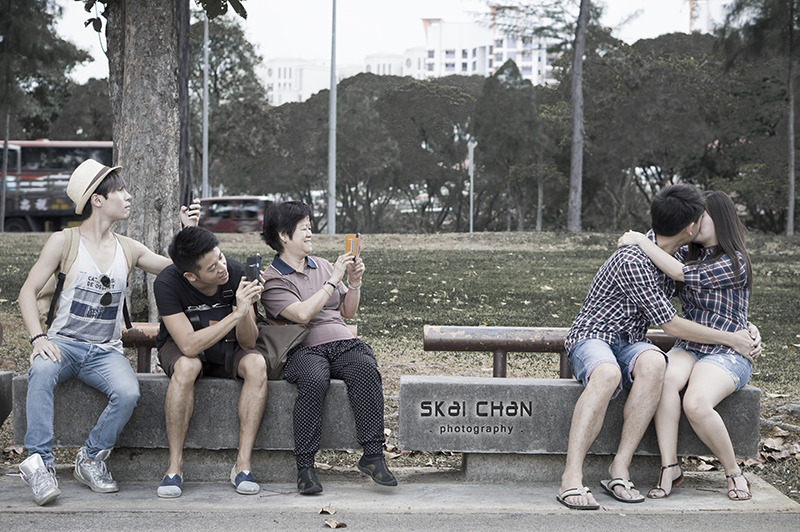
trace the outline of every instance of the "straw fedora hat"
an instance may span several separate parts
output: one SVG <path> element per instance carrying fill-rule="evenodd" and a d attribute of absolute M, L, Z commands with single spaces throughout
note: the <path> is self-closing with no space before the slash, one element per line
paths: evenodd
<path fill-rule="evenodd" d="M 67 194 L 76 204 L 75 214 L 82 214 L 85 205 L 97 187 L 110 172 L 121 170 L 122 166 L 108 167 L 92 159 L 87 159 L 76 168 L 70 177 L 67 188 Z"/>

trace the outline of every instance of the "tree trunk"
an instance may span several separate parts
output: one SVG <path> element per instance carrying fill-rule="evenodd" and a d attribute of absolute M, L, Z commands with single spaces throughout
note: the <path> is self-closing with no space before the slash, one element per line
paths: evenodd
<path fill-rule="evenodd" d="M 789 44 L 788 77 L 789 107 L 789 122 L 788 126 L 789 148 L 788 202 L 787 225 L 787 236 L 793 236 L 794 232 L 795 190 L 795 136 L 794 113 L 794 67 L 793 49 L 794 25 L 794 4 L 793 0 L 790 4 Z"/>
<path fill-rule="evenodd" d="M 190 118 L 188 85 L 190 74 L 191 40 L 188 36 L 190 32 L 190 0 L 177 0 L 178 70 L 179 112 L 180 130 L 179 167 L 179 187 L 180 193 L 179 198 L 182 205 L 189 205 L 191 192 L 194 186 L 191 161 L 190 144 Z"/>
<path fill-rule="evenodd" d="M 536 228 L 536 232 L 542 232 L 543 205 L 544 183 L 544 178 L 542 170 L 542 163 L 540 157 L 538 164 L 538 172 L 537 195 L 537 207 Z"/>
<path fill-rule="evenodd" d="M 572 138 L 568 218 L 568 230 L 575 232 L 581 232 L 582 173 L 583 138 L 584 134 L 583 113 L 582 68 L 586 30 L 588 23 L 590 4 L 590 0 L 581 0 L 579 17 L 576 32 L 575 43 L 573 49 L 572 82 L 572 97 L 573 131 Z"/>
<path fill-rule="evenodd" d="M 121 232 L 141 242 L 154 252 L 166 255 L 168 246 L 179 225 L 179 110 L 177 72 L 177 46 L 176 3 L 159 0 L 119 0 L 109 4 L 106 10 L 110 92 L 112 102 L 115 162 L 124 168 L 122 173 L 133 202 L 130 219 L 119 228 Z M 157 313 L 152 287 L 154 277 L 136 269 L 130 277 L 129 290 L 133 312 L 141 315 L 143 301 L 149 304 L 148 321 L 156 321 Z"/>

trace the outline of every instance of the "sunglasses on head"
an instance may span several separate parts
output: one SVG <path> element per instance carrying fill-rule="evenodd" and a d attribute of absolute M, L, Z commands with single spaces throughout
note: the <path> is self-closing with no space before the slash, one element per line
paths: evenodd
<path fill-rule="evenodd" d="M 111 287 L 111 282 L 110 278 L 106 275 L 101 275 L 100 281 L 102 285 L 106 291 L 103 295 L 100 300 L 100 304 L 107 307 L 111 304 L 113 299 L 112 295 L 110 291 Z"/>

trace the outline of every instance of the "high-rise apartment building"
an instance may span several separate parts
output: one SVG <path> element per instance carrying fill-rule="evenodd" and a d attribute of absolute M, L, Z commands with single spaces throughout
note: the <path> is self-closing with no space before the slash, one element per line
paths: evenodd
<path fill-rule="evenodd" d="M 422 47 L 411 48 L 396 54 L 388 53 L 372 54 L 365 57 L 362 65 L 337 66 L 337 80 L 364 72 L 380 75 L 408 76 L 419 80 L 452 75 L 473 75 L 490 76 L 509 59 L 514 60 L 523 78 L 530 80 L 534 85 L 555 84 L 551 63 L 557 56 L 547 53 L 545 43 L 542 39 L 505 34 L 496 27 L 490 27 L 474 22 L 447 22 L 442 19 L 421 19 L 426 45 Z M 282 58 L 269 60 L 264 64 L 263 75 L 269 91 L 271 105 L 280 105 L 284 103 L 304 101 L 317 92 L 330 87 L 330 63 L 326 61 Z"/>

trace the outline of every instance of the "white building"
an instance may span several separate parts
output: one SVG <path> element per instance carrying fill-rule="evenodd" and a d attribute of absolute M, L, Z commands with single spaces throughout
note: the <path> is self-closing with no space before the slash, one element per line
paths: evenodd
<path fill-rule="evenodd" d="M 447 22 L 442 19 L 423 19 L 427 45 L 426 70 L 427 78 L 453 75 L 491 75 L 508 60 L 512 59 L 517 65 L 523 78 L 531 81 L 534 85 L 551 84 L 555 83 L 551 63 L 557 56 L 547 55 L 545 43 L 540 39 L 527 37 L 521 38 L 501 33 L 496 27 L 483 26 L 473 22 Z"/>
<path fill-rule="evenodd" d="M 545 45 L 540 39 L 518 38 L 500 33 L 496 27 L 489 27 L 473 22 L 447 22 L 442 19 L 422 19 L 422 25 L 426 46 L 407 49 L 402 53 L 377 53 L 366 56 L 362 65 L 337 65 L 337 81 L 365 72 L 381 75 L 408 76 L 419 80 L 452 75 L 473 75 L 490 76 L 509 59 L 513 59 L 517 65 L 523 78 L 530 80 L 534 85 L 555 84 L 551 64 L 557 56 L 547 54 Z M 265 61 L 262 76 L 269 91 L 270 104 L 277 106 L 290 102 L 303 102 L 317 92 L 330 88 L 330 61 L 294 58 L 279 58 Z"/>

